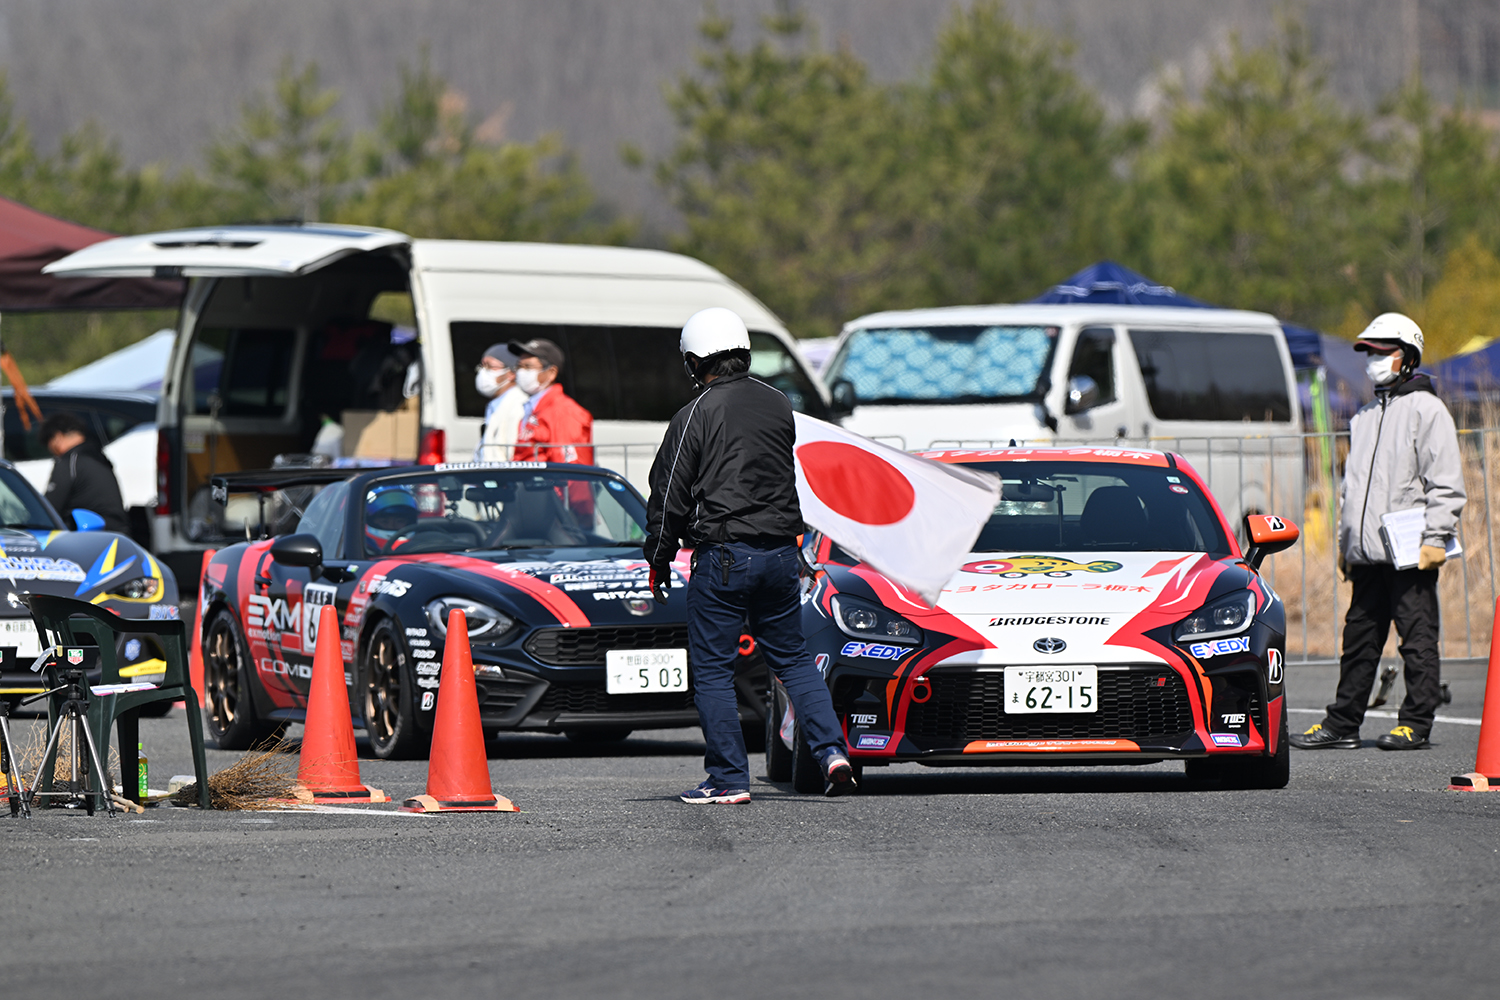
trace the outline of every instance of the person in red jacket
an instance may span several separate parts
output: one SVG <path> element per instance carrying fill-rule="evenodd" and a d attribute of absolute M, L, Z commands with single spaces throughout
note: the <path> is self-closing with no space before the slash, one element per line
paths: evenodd
<path fill-rule="evenodd" d="M 507 345 L 518 358 L 514 382 L 529 397 L 524 405 L 513 455 L 515 461 L 535 461 L 592 465 L 594 458 L 592 445 L 592 414 L 567 395 L 558 380 L 565 360 L 563 351 L 550 339 L 536 338 L 526 341 L 512 341 Z M 576 479 L 568 488 L 567 502 L 587 531 L 591 526 L 593 502 L 587 483 Z"/>

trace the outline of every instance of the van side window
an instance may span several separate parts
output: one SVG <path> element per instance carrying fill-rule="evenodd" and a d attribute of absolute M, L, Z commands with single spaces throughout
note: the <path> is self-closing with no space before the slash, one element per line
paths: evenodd
<path fill-rule="evenodd" d="M 1273 334 L 1197 331 L 1130 330 L 1130 335 L 1146 386 L 1151 409 L 1159 420 L 1255 421 L 1290 421 L 1291 409 L 1285 372 Z"/>
<path fill-rule="evenodd" d="M 338 559 L 340 555 L 347 500 L 350 488 L 349 483 L 345 481 L 332 484 L 322 489 L 306 507 L 297 526 L 297 531 L 312 534 L 318 538 L 325 560 Z"/>
<path fill-rule="evenodd" d="M 218 399 L 218 416 L 283 416 L 287 409 L 296 336 L 294 331 L 285 329 L 238 329 L 208 328 L 199 331 L 194 340 L 191 360 L 194 384 L 194 414 L 211 414 Z"/>
<path fill-rule="evenodd" d="M 1079 376 L 1087 376 L 1095 382 L 1099 391 L 1098 404 L 1112 403 L 1117 399 L 1112 352 L 1115 336 L 1112 328 L 1087 328 L 1081 331 L 1078 337 L 1068 375 L 1070 379 Z"/>
<path fill-rule="evenodd" d="M 693 398 L 693 384 L 683 370 L 679 329 L 458 321 L 449 325 L 458 415 L 482 418 L 488 401 L 474 387 L 474 370 L 484 352 L 491 344 L 542 337 L 556 342 L 567 355 L 561 378 L 564 389 L 598 420 L 666 421 Z M 821 399 L 805 374 L 773 335 L 752 331 L 752 372 L 788 395 L 795 409 L 820 417 L 826 416 Z"/>

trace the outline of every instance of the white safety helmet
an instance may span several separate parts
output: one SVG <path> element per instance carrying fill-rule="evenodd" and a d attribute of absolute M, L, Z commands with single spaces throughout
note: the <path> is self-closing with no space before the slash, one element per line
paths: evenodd
<path fill-rule="evenodd" d="M 747 328 L 741 317 L 731 310 L 723 307 L 710 307 L 692 315 L 682 329 L 680 343 L 681 354 L 691 354 L 702 360 L 729 350 L 750 350 L 750 342 Z"/>
<path fill-rule="evenodd" d="M 1424 345 L 1423 333 L 1418 325 L 1404 314 L 1389 312 L 1377 316 L 1360 335 L 1355 346 L 1355 350 L 1360 350 L 1360 345 L 1373 342 L 1396 342 L 1413 349 L 1415 356 L 1410 363 L 1413 367 L 1420 363 Z"/>

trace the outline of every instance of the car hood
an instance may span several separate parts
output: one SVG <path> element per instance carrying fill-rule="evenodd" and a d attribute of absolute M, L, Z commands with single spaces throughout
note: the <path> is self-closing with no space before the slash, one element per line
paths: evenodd
<path fill-rule="evenodd" d="M 27 592 L 60 595 L 99 604 L 127 618 L 177 618 L 177 587 L 169 572 L 130 539 L 113 533 L 7 529 L 0 529 L 0 587 L 7 595 Z M 162 580 L 159 594 L 154 600 L 138 601 L 116 596 L 119 585 L 144 575 Z M 1 597 L 0 615 L 15 617 L 25 612 Z"/>
<path fill-rule="evenodd" d="M 1136 662 L 1162 659 L 1155 643 L 1143 640 L 1142 632 L 1185 616 L 1200 607 L 1228 568 L 1208 554 L 1191 552 L 1107 553 L 1036 554 L 1014 553 L 976 554 L 955 574 L 941 595 L 937 610 L 959 620 L 983 645 L 948 658 L 945 662 L 987 664 Z M 1057 650 L 1058 639 L 1067 645 Z"/>

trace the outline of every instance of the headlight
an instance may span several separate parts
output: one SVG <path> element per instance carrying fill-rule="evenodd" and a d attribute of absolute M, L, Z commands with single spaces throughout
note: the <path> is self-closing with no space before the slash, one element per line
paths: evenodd
<path fill-rule="evenodd" d="M 923 640 L 922 630 L 906 619 L 884 608 L 840 595 L 832 597 L 831 605 L 835 622 L 845 634 L 858 638 L 912 646 L 920 645 Z"/>
<path fill-rule="evenodd" d="M 1189 641 L 1230 635 L 1246 630 L 1253 620 L 1256 599 L 1252 593 L 1242 592 L 1205 606 L 1182 620 L 1174 632 L 1176 641 Z"/>
<path fill-rule="evenodd" d="M 459 610 L 465 614 L 470 641 L 479 639 L 492 640 L 509 631 L 516 624 L 513 618 L 489 606 L 463 598 L 455 597 L 442 597 L 429 602 L 425 606 L 428 622 L 440 637 L 446 637 L 447 620 L 450 611 Z"/>
<path fill-rule="evenodd" d="M 155 598 L 159 595 L 162 589 L 162 581 L 154 577 L 141 577 L 129 581 L 119 588 L 120 595 L 133 600 L 147 600 Z"/>

